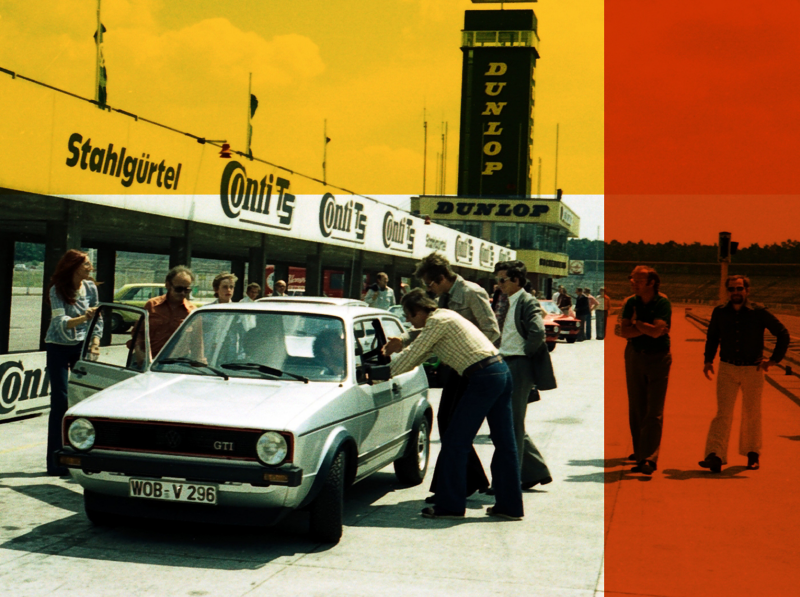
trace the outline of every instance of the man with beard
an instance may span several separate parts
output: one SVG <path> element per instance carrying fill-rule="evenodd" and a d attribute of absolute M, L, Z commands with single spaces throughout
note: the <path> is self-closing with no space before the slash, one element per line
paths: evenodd
<path fill-rule="evenodd" d="M 791 339 L 786 328 L 778 319 L 761 305 L 754 304 L 748 300 L 750 281 L 746 276 L 735 275 L 727 277 L 726 286 L 730 299 L 725 305 L 717 306 L 714 310 L 709 324 L 705 349 L 704 375 L 711 380 L 709 373 L 714 373 L 713 362 L 719 345 L 720 349 L 720 363 L 717 381 L 717 413 L 710 426 L 705 449 L 706 458 L 698 464 L 714 473 L 719 473 L 723 464 L 727 464 L 727 451 L 736 399 L 740 388 L 742 392 L 742 413 L 739 452 L 748 459 L 747 468 L 753 470 L 760 468 L 759 458 L 761 447 L 761 398 L 764 381 L 764 373 L 784 358 Z M 777 339 L 775 347 L 768 361 L 763 356 L 765 328 L 769 330 Z"/>

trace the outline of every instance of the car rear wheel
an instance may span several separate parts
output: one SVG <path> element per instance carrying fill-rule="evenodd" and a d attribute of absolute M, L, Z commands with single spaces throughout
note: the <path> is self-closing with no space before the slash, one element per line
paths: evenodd
<path fill-rule="evenodd" d="M 338 543 L 342 535 L 343 527 L 343 500 L 345 479 L 346 461 L 345 451 L 341 451 L 335 457 L 329 473 L 319 494 L 310 507 L 310 533 L 314 539 L 327 543 Z"/>
<path fill-rule="evenodd" d="M 427 418 L 422 416 L 415 425 L 403 456 L 394 462 L 395 473 L 399 481 L 405 485 L 414 486 L 421 484 L 427 472 L 430 450 L 430 428 Z"/>

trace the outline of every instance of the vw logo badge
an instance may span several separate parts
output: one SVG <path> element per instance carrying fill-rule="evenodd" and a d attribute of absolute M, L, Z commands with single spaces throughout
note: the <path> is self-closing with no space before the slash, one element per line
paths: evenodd
<path fill-rule="evenodd" d="M 182 437 L 176 430 L 171 430 L 166 433 L 166 440 L 169 448 L 176 448 L 180 445 Z"/>

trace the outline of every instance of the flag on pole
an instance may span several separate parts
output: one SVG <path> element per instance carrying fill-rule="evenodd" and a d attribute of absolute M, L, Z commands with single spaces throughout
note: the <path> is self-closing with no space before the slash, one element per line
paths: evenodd
<path fill-rule="evenodd" d="M 105 27 L 101 22 L 99 30 L 95 32 L 94 37 L 97 46 L 98 74 L 98 79 L 97 83 L 98 87 L 97 92 L 97 101 L 100 106 L 105 106 L 107 99 L 107 74 L 102 45 L 103 43 L 103 35 L 106 31 Z"/>
<path fill-rule="evenodd" d="M 253 94 L 251 92 L 250 96 L 250 100 L 251 118 L 253 117 L 257 109 L 258 105 L 258 101 L 257 97 Z"/>
<path fill-rule="evenodd" d="M 330 138 L 326 136 L 326 144 L 332 141 L 331 140 Z"/>

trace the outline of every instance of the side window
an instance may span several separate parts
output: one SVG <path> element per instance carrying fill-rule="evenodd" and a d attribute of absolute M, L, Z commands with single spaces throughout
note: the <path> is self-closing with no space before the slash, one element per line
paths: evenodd
<path fill-rule="evenodd" d="M 89 343 L 85 343 L 83 356 L 85 360 L 116 367 L 138 370 L 143 367 L 145 359 L 144 350 L 144 315 L 136 312 L 115 308 L 104 307 L 101 314 L 96 315 L 90 330 L 91 335 L 100 337 L 99 355 L 89 352 Z"/>
<path fill-rule="evenodd" d="M 381 322 L 385 335 L 387 339 L 393 337 L 400 337 L 404 332 L 403 328 L 396 320 L 387 318 L 382 318 Z M 396 353 L 392 355 L 391 354 L 390 359 L 394 360 Z"/>
<path fill-rule="evenodd" d="M 366 350 L 363 343 L 366 335 L 363 322 L 358 322 L 354 324 L 355 353 L 355 362 L 356 366 L 360 366 L 363 362 L 361 357 L 363 353 L 367 352 L 368 348 Z"/>

